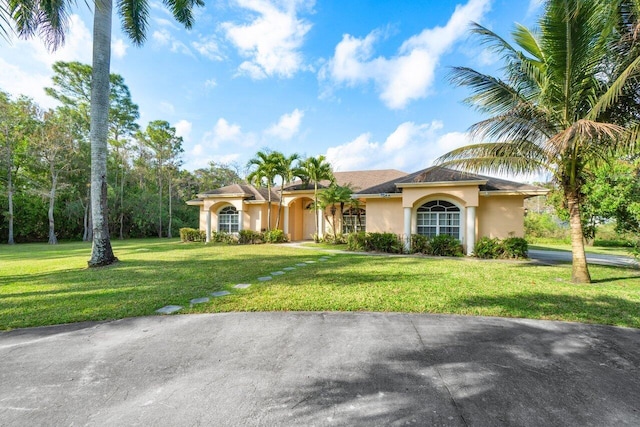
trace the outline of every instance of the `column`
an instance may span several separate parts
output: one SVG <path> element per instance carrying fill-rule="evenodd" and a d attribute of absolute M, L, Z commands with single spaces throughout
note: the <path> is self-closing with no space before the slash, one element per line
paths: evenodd
<path fill-rule="evenodd" d="M 238 214 L 238 231 L 242 231 L 244 229 L 243 226 L 244 215 L 243 214 L 243 210 L 237 210 Z"/>
<path fill-rule="evenodd" d="M 317 208 L 318 224 L 319 224 L 318 229 L 318 237 L 320 240 L 323 236 L 324 227 L 323 220 L 323 214 L 322 210 L 318 209 Z"/>
<path fill-rule="evenodd" d="M 475 244 L 476 226 L 476 207 L 472 206 L 466 208 L 466 230 L 465 234 L 466 240 L 466 254 L 470 257 L 473 253 Z"/>
<path fill-rule="evenodd" d="M 209 208 L 206 212 L 206 243 L 209 243 L 211 239 L 211 211 Z"/>
<path fill-rule="evenodd" d="M 405 252 L 410 252 L 411 248 L 411 213 L 412 207 L 404 207 L 404 244 Z"/>
<path fill-rule="evenodd" d="M 283 220 L 284 222 L 283 227 L 283 231 L 286 237 L 289 233 L 289 208 L 288 206 L 284 206 L 284 215 Z"/>

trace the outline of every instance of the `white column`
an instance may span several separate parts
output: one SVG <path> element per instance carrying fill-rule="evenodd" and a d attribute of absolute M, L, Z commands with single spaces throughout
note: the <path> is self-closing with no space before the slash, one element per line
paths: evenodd
<path fill-rule="evenodd" d="M 283 231 L 286 237 L 288 235 L 289 231 L 289 208 L 288 206 L 284 206 L 284 215 L 283 220 L 284 222 L 283 227 Z"/>
<path fill-rule="evenodd" d="M 238 214 L 238 231 L 242 231 L 243 229 L 243 221 L 244 219 L 243 210 L 237 210 Z"/>
<path fill-rule="evenodd" d="M 211 211 L 209 208 L 206 212 L 206 243 L 209 243 L 211 239 Z"/>
<path fill-rule="evenodd" d="M 411 239 L 411 213 L 412 207 L 404 207 L 404 243 L 405 251 L 410 253 Z"/>
<path fill-rule="evenodd" d="M 319 223 L 318 230 L 318 238 L 322 238 L 324 233 L 324 228 L 323 219 L 324 219 L 322 210 L 318 209 L 317 211 L 318 219 L 318 225 Z"/>
<path fill-rule="evenodd" d="M 466 208 L 466 231 L 465 235 L 466 239 L 466 252 L 469 257 L 473 254 L 475 244 L 476 226 L 476 207 L 471 206 Z"/>

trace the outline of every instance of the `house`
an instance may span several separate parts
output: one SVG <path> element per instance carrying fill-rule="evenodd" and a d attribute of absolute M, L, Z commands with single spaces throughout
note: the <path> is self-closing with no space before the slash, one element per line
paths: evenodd
<path fill-rule="evenodd" d="M 547 193 L 548 189 L 496 178 L 467 173 L 436 166 L 409 174 L 396 170 L 378 170 L 343 172 L 334 172 L 338 185 L 350 185 L 354 190 L 353 198 L 359 200 L 358 207 L 347 207 L 344 212 L 344 221 L 335 225 L 343 231 L 389 232 L 403 236 L 407 243 L 411 234 L 435 235 L 448 234 L 458 238 L 468 254 L 472 253 L 476 240 L 482 236 L 503 238 L 513 235 L 522 237 L 524 233 L 524 199 Z M 188 204 L 200 207 L 200 229 L 205 230 L 209 240 L 212 231 L 237 232 L 244 229 L 259 231 L 267 228 L 268 193 L 266 188 L 259 188 L 249 185 L 234 184 L 200 194 Z M 292 241 L 311 239 L 315 232 L 316 214 L 321 236 L 331 229 L 322 212 L 313 210 L 314 186 L 308 188 L 298 181 L 283 187 L 282 208 L 279 215 L 280 188 L 271 188 L 272 228 L 277 224 Z M 329 181 L 319 183 L 319 189 L 328 187 Z"/>

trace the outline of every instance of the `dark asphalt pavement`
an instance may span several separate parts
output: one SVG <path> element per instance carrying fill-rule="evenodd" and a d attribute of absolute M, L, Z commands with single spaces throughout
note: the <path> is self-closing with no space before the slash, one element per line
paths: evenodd
<path fill-rule="evenodd" d="M 559 322 L 457 316 L 380 313 L 232 313 L 222 314 L 159 316 L 18 330 L 0 334 L 0 426 L 81 425 L 100 426 L 278 426 L 372 426 L 379 425 L 464 426 L 639 426 L 640 418 L 640 330 Z"/>

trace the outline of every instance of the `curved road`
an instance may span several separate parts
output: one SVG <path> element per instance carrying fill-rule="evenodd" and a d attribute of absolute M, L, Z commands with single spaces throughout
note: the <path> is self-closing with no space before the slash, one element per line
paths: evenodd
<path fill-rule="evenodd" d="M 640 268 L 640 262 L 629 256 L 625 256 L 605 254 L 595 254 L 587 253 L 587 262 L 591 264 L 595 264 L 625 267 Z M 571 252 L 564 251 L 544 250 L 530 250 L 528 252 L 530 258 L 538 261 L 555 263 L 556 262 L 572 262 L 572 256 Z"/>

